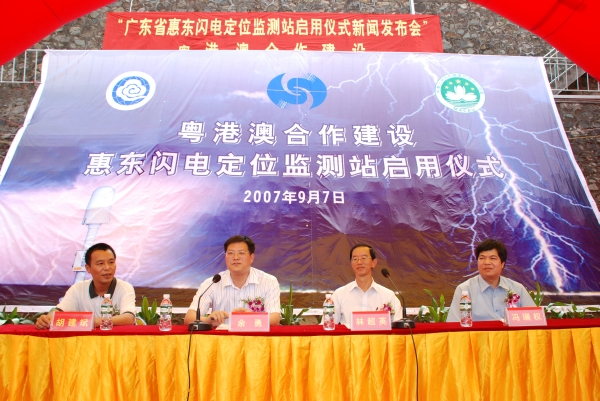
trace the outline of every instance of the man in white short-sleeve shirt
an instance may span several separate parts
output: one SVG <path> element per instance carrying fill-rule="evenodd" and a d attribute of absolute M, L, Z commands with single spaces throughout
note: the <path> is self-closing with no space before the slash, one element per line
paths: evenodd
<path fill-rule="evenodd" d="M 254 259 L 255 245 L 250 237 L 237 235 L 228 239 L 224 244 L 225 260 L 227 271 L 220 273 L 222 279 L 213 285 L 202 297 L 200 304 L 200 314 L 202 322 L 211 322 L 214 326 L 226 322 L 231 312 L 237 312 L 264 311 L 269 313 L 270 325 L 278 325 L 280 321 L 280 288 L 276 278 L 251 266 Z M 211 277 L 201 284 L 191 304 L 184 320 L 186 325 L 195 321 L 199 297 L 208 287 L 213 282 Z M 212 311 L 208 316 L 204 316 L 210 308 Z"/>
<path fill-rule="evenodd" d="M 105 294 L 111 294 L 114 312 L 112 317 L 113 325 L 130 325 L 135 324 L 135 291 L 131 284 L 114 277 L 116 270 L 116 253 L 110 245 L 103 243 L 98 243 L 89 248 L 85 253 L 86 270 L 92 276 L 92 280 L 86 280 L 76 283 L 69 288 L 61 302 L 57 305 L 56 311 L 75 312 L 81 311 L 94 312 L 95 327 L 100 327 L 101 315 L 100 308 Z M 53 313 L 40 316 L 36 322 L 36 328 L 41 329 L 49 328 Z"/>
<path fill-rule="evenodd" d="M 350 258 L 351 266 L 355 274 L 355 281 L 348 284 L 335 290 L 332 297 L 335 307 L 335 313 L 334 320 L 336 324 L 344 324 L 350 327 L 351 319 L 351 315 L 353 311 L 371 311 L 389 309 L 390 315 L 394 321 L 398 320 L 402 318 L 402 310 L 401 303 L 392 291 L 374 282 L 372 275 L 373 270 L 377 264 L 376 254 L 374 249 L 370 246 L 366 244 L 357 244 L 350 250 Z"/>

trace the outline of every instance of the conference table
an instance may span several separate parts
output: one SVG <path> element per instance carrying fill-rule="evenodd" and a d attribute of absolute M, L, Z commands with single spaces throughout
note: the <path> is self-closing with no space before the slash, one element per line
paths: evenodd
<path fill-rule="evenodd" d="M 396 328 L 391 331 L 353 332 L 339 324 L 334 331 L 325 332 L 321 326 L 313 325 L 271 327 L 271 332 L 242 334 L 216 330 L 190 334 L 184 326 L 174 326 L 171 332 L 160 332 L 157 326 L 138 326 L 116 327 L 111 331 L 57 332 L 36 329 L 30 325 L 5 325 L 0 328 L 0 400 L 115 401 L 187 400 L 188 394 L 188 349 L 189 351 L 189 400 L 257 400 L 333 401 L 346 400 L 417 400 L 417 373 L 413 337 L 418 357 L 418 400 L 470 400 L 562 400 L 591 401 L 600 399 L 600 319 L 548 320 L 547 327 L 525 328 L 509 328 L 498 321 L 475 322 L 471 328 L 461 328 L 458 323 L 437 323 L 419 324 L 412 330 Z"/>

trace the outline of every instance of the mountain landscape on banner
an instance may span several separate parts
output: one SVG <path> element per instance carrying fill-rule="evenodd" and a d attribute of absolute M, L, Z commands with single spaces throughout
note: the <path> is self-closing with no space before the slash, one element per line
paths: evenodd
<path fill-rule="evenodd" d="M 171 292 L 193 292 L 204 279 L 225 269 L 222 243 L 233 234 L 249 235 L 258 244 L 254 266 L 275 275 L 284 289 L 292 282 L 296 290 L 310 293 L 331 291 L 354 279 L 348 255 L 353 244 L 366 241 L 378 250 L 379 268 L 388 268 L 411 305 L 428 302 L 425 288 L 450 298 L 457 284 L 478 273 L 473 255 L 476 244 L 489 236 L 503 240 L 509 251 L 505 274 L 531 288 L 537 280 L 547 291 L 577 293 L 600 291 L 600 215 L 574 159 L 548 88 L 540 58 L 435 54 L 290 52 L 50 51 L 45 60 L 47 73 L 0 175 L 0 241 L 8 248 L 0 275 L 0 284 L 18 300 L 19 288 L 40 293 L 35 302 L 49 302 L 73 282 L 85 241 L 110 243 L 117 251 L 118 275 L 138 288 L 172 288 Z M 377 272 L 376 281 L 386 284 Z"/>

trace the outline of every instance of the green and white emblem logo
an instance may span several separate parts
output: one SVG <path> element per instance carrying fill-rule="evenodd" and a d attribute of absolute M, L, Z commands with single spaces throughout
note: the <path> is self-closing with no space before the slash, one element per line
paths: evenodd
<path fill-rule="evenodd" d="M 472 78 L 463 74 L 456 73 L 446 75 L 439 79 L 436 85 L 436 96 L 443 105 L 457 112 L 464 113 L 470 113 L 479 110 L 483 105 L 485 101 L 485 94 L 482 87 Z"/>

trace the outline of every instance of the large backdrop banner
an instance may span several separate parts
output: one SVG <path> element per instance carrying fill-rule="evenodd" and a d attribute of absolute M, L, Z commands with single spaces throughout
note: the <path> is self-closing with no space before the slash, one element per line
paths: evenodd
<path fill-rule="evenodd" d="M 44 78 L 0 174 L 0 241 L 4 246 L 0 285 L 66 286 L 82 276 L 82 252 L 95 242 L 108 242 L 117 250 L 118 276 L 139 287 L 197 288 L 204 279 L 225 269 L 222 244 L 231 234 L 250 235 L 258 245 L 254 265 L 276 276 L 284 288 L 291 282 L 297 290 L 328 292 L 353 280 L 348 251 L 357 242 L 371 243 L 379 253 L 379 267 L 389 267 L 406 296 L 420 298 L 425 287 L 451 295 L 454 286 L 477 273 L 474 249 L 478 242 L 491 236 L 505 242 L 510 252 L 505 273 L 531 288 L 537 279 L 547 291 L 600 292 L 600 216 L 572 153 L 552 99 L 541 58 L 408 53 L 357 53 L 240 51 L 49 51 L 44 62 Z"/>

